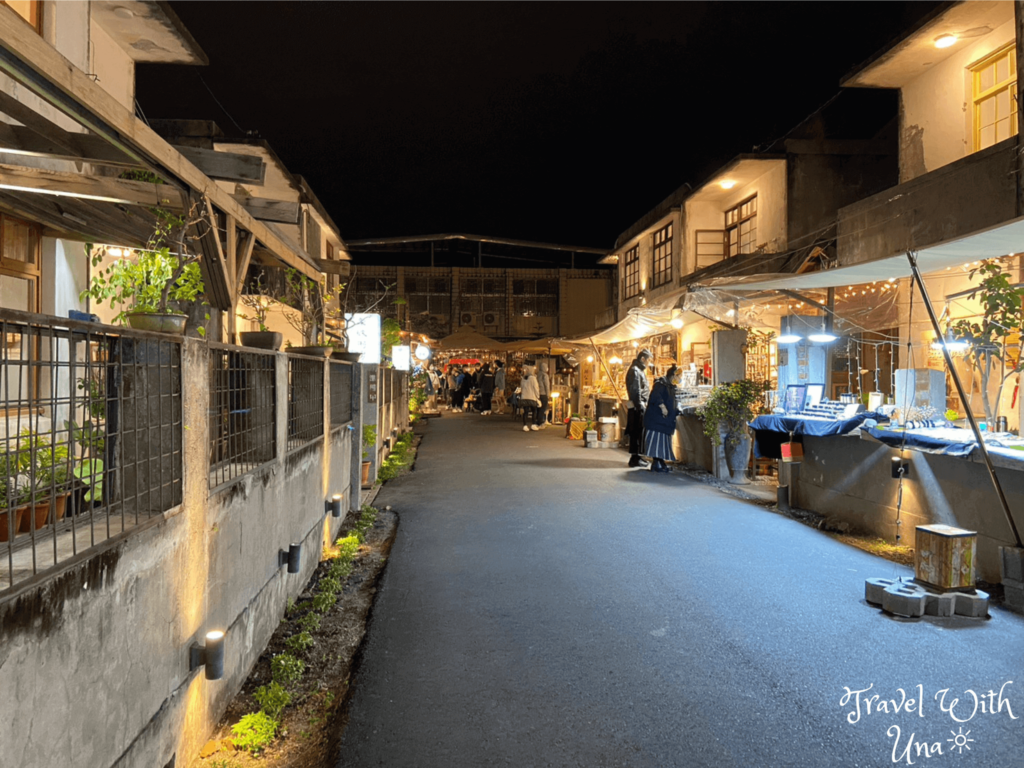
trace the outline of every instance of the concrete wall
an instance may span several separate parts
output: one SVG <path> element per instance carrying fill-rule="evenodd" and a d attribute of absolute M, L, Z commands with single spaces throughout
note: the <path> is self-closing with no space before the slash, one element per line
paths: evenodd
<path fill-rule="evenodd" d="M 96 82 L 125 108 L 134 113 L 135 89 L 135 64 L 131 57 L 117 45 L 107 32 L 99 24 L 93 23 L 91 27 L 90 56 L 90 67 L 87 71 L 96 76 Z"/>
<path fill-rule="evenodd" d="M 803 438 L 805 456 L 802 465 L 793 465 L 790 483 L 792 504 L 848 523 L 855 529 L 893 541 L 897 531 L 896 508 L 898 481 L 891 478 L 891 459 L 900 452 L 882 444 L 853 436 L 809 437 Z M 1009 525 L 1002 512 L 984 463 L 968 459 L 906 451 L 911 466 L 904 485 L 900 518 L 901 543 L 915 547 L 915 526 L 936 523 L 951 525 L 978 532 L 976 569 L 977 577 L 992 583 L 1000 583 L 999 546 L 1013 546 Z M 1000 480 L 1019 531 L 1024 525 L 1024 467 L 1021 463 L 994 457 Z"/>
<path fill-rule="evenodd" d="M 962 158 L 973 151 L 972 122 L 972 90 L 969 66 L 1014 39 L 1013 3 L 1002 3 L 1003 23 L 987 34 L 971 39 L 970 45 L 958 50 L 940 63 L 925 70 L 901 89 L 900 156 L 900 178 L 905 182 Z"/>
<path fill-rule="evenodd" d="M 345 507 L 358 507 L 358 493 L 351 490 L 353 437 L 360 427 L 325 430 L 325 438 L 286 454 L 287 357 L 277 355 L 277 457 L 273 462 L 212 494 L 208 490 L 208 348 L 204 341 L 185 340 L 182 355 L 183 381 L 197 383 L 184 390 L 184 502 L 122 537 L 85 552 L 39 581 L 0 598 L 0 716 L 0 766 L 26 768 L 57 766 L 164 766 L 175 760 L 182 766 L 196 754 L 258 657 L 278 623 L 288 600 L 298 595 L 316 566 L 323 544 L 334 536 L 343 520 L 324 515 L 324 500 L 333 493 L 345 493 Z M 211 629 L 226 630 L 225 677 L 219 681 L 206 681 L 202 671 L 189 672 L 189 646 Z M 277 565 L 278 551 L 297 541 L 303 542 L 302 573 L 290 576 Z M 53 707 L 54 697 L 75 705 Z M 325 414 L 329 414 L 329 388 L 325 386 Z"/>
<path fill-rule="evenodd" d="M 845 266 L 921 248 L 999 224 L 1015 217 L 1015 170 L 1016 137 L 950 163 L 933 172 L 840 209 L 837 250 L 840 265 Z"/>

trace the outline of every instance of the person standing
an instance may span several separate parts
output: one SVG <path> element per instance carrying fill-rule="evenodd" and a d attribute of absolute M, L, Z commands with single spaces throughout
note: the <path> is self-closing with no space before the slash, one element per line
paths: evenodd
<path fill-rule="evenodd" d="M 425 384 L 426 406 L 426 411 L 432 411 L 436 410 L 436 404 L 437 390 L 439 383 L 436 374 L 428 363 L 425 373 Z"/>
<path fill-rule="evenodd" d="M 456 411 L 457 375 L 457 370 L 455 366 L 449 366 L 445 379 L 447 386 L 447 399 L 449 410 Z"/>
<path fill-rule="evenodd" d="M 547 427 L 547 412 L 551 386 L 548 371 L 548 362 L 543 360 L 538 365 L 537 379 L 539 391 L 539 396 L 540 406 L 538 410 L 535 422 L 539 430 Z"/>
<path fill-rule="evenodd" d="M 537 421 L 537 412 L 540 408 L 540 397 L 538 380 L 533 366 L 525 365 L 523 369 L 523 375 L 521 383 L 520 403 L 523 414 L 523 431 L 540 430 Z"/>
<path fill-rule="evenodd" d="M 657 379 L 650 393 L 649 403 L 644 416 L 644 455 L 652 459 L 651 471 L 667 473 L 671 471 L 665 462 L 675 460 L 672 442 L 676 429 L 676 421 L 679 414 L 676 397 L 677 389 L 681 380 L 681 372 L 678 366 L 673 364 L 663 377 Z"/>
<path fill-rule="evenodd" d="M 627 406 L 628 410 L 626 431 L 629 438 L 629 449 L 631 454 L 628 467 L 647 467 L 651 464 L 642 458 L 644 447 L 644 418 L 649 396 L 649 388 L 645 371 L 652 357 L 650 350 L 642 349 L 632 363 L 626 375 L 626 386 L 628 399 Z"/>
<path fill-rule="evenodd" d="M 495 376 L 491 371 L 490 364 L 486 364 L 481 368 L 479 385 L 481 396 L 481 415 L 491 415 L 492 397 L 495 387 Z"/>
<path fill-rule="evenodd" d="M 492 404 L 494 411 L 499 414 L 503 413 L 505 401 L 506 374 L 503 362 L 499 360 L 495 362 L 496 368 L 494 376 L 494 390 Z"/>
<path fill-rule="evenodd" d="M 466 398 L 469 396 L 474 385 L 474 378 L 472 369 L 465 369 L 462 374 L 458 384 L 459 390 L 459 411 L 462 412 L 465 407 Z"/>

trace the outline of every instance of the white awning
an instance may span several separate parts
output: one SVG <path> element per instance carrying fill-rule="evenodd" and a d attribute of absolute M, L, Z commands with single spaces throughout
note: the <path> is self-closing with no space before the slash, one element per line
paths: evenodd
<path fill-rule="evenodd" d="M 820 289 L 911 277 L 910 263 L 905 252 L 870 261 L 829 270 L 800 274 L 776 274 L 715 278 L 691 287 L 692 291 L 702 288 L 750 291 Z M 1024 252 L 1024 216 L 991 228 L 919 250 L 917 254 L 918 265 L 923 275 L 961 266 L 972 261 L 1003 257 Z"/>
<path fill-rule="evenodd" d="M 671 321 L 676 318 L 686 324 L 705 319 L 693 312 L 682 312 L 675 308 L 681 296 L 685 295 L 687 289 L 680 289 L 660 297 L 647 306 L 630 309 L 626 317 L 610 327 L 586 336 L 569 339 L 570 343 L 585 344 L 592 342 L 599 345 L 616 344 L 632 341 L 657 334 L 666 333 L 674 330 Z"/>

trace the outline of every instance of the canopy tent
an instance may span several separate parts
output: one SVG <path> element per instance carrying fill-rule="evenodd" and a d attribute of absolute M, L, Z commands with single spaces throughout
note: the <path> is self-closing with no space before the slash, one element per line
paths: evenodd
<path fill-rule="evenodd" d="M 503 351 L 507 348 L 505 344 L 477 332 L 470 326 L 462 326 L 453 334 L 441 339 L 438 343 L 438 348 L 444 350 L 470 350 Z"/>
<path fill-rule="evenodd" d="M 511 342 L 505 345 L 505 350 L 509 352 L 519 352 L 531 354 L 563 355 L 570 354 L 586 342 L 578 343 L 572 343 L 565 340 L 552 337 L 533 339 L 516 342 Z"/>
<path fill-rule="evenodd" d="M 874 260 L 828 270 L 803 274 L 773 274 L 715 278 L 692 286 L 696 288 L 752 291 L 821 289 L 911 277 L 910 265 L 905 251 Z M 917 253 L 918 266 L 924 275 L 958 267 L 971 261 L 1002 257 L 1024 252 L 1024 216 L 997 226 L 975 232 L 965 236 L 921 249 Z"/>
<path fill-rule="evenodd" d="M 703 319 L 699 314 L 686 311 L 680 312 L 671 308 L 657 307 L 643 307 L 630 310 L 626 318 L 607 328 L 589 335 L 567 340 L 568 344 L 583 345 L 595 344 L 603 345 L 624 343 L 673 330 L 672 319 L 688 324 Z M 673 294 L 671 301 L 673 305 L 682 294 Z"/>

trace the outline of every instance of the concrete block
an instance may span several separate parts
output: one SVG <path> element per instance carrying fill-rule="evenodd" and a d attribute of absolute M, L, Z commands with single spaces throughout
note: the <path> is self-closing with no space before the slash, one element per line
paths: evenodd
<path fill-rule="evenodd" d="M 928 594 L 926 598 L 925 611 L 926 615 L 941 617 L 949 617 L 954 616 L 956 600 L 956 593 L 944 593 L 940 594 Z"/>
<path fill-rule="evenodd" d="M 890 587 L 897 583 L 893 579 L 875 578 L 868 578 L 865 583 L 865 600 L 874 605 L 881 605 L 883 602 L 883 594 L 886 588 Z"/>
<path fill-rule="evenodd" d="M 975 594 L 959 593 L 955 593 L 956 597 L 955 610 L 956 615 L 965 616 L 973 618 L 982 618 L 988 615 L 989 594 L 980 590 L 976 590 Z"/>
<path fill-rule="evenodd" d="M 1024 581 L 1024 548 L 1000 546 L 1000 567 L 1001 579 L 1005 584 L 1006 578 L 1019 583 Z"/>
<path fill-rule="evenodd" d="M 1018 613 L 1024 613 L 1024 582 L 1004 578 L 1003 582 L 1004 594 L 1004 606 Z"/>
<path fill-rule="evenodd" d="M 882 608 L 887 612 L 900 616 L 909 617 L 920 617 L 924 615 L 927 592 L 922 588 L 915 585 L 903 583 L 898 583 L 886 588 L 883 592 Z"/>

